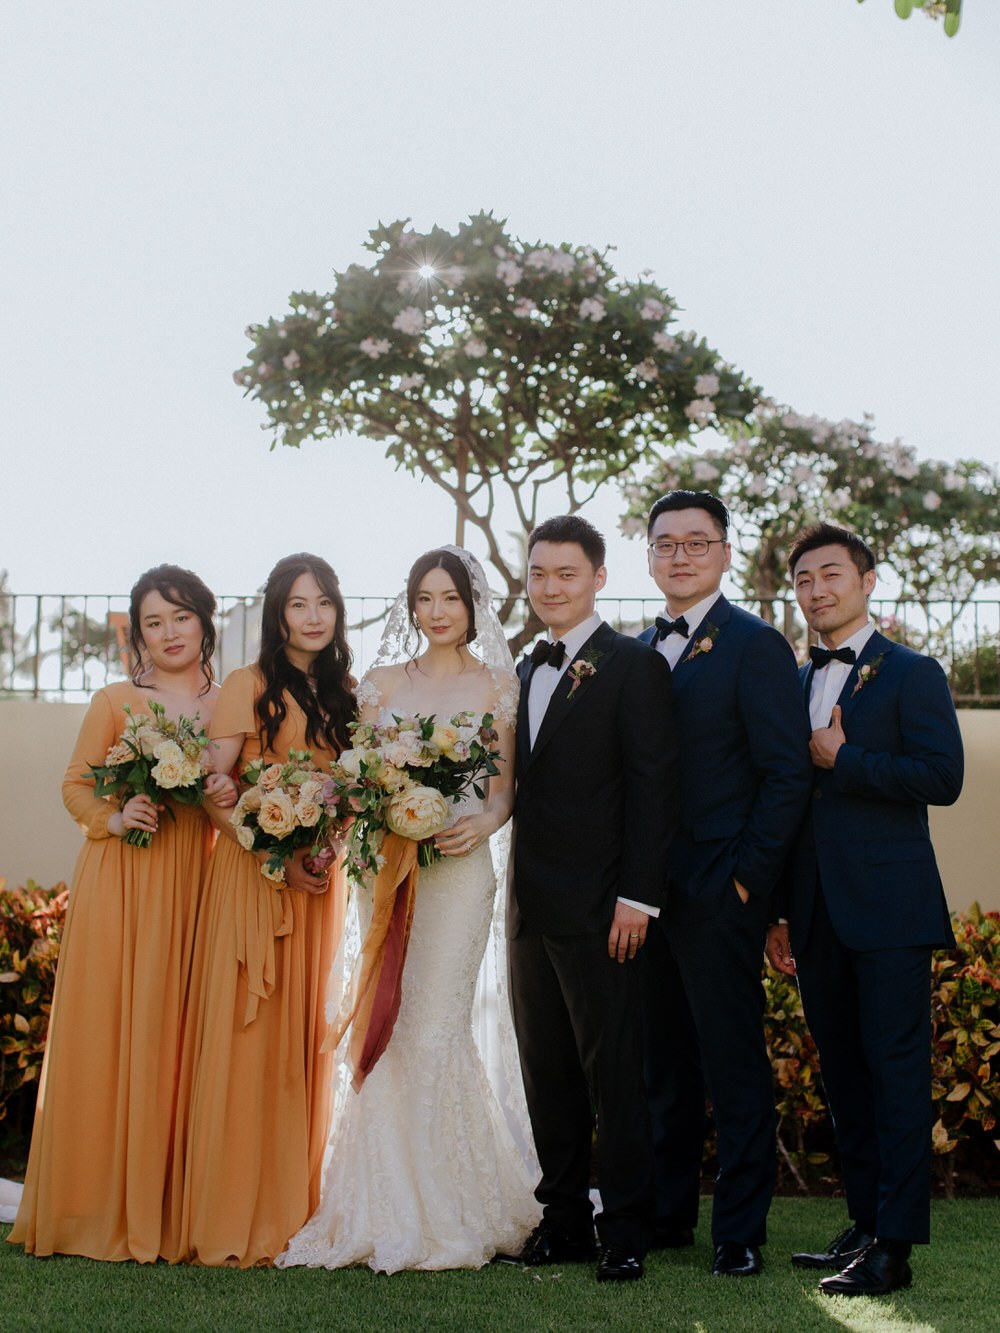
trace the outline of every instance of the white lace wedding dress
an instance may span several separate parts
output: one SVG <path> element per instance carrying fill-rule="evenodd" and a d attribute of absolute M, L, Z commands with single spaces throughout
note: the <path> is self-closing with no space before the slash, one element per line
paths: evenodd
<path fill-rule="evenodd" d="M 491 1061 L 494 1076 L 492 1085 L 473 1034 L 473 1001 L 488 942 L 497 894 L 496 877 L 488 843 L 464 858 L 446 858 L 420 871 L 411 932 L 402 978 L 400 1009 L 389 1044 L 357 1094 L 348 1087 L 342 1070 L 318 1210 L 275 1262 L 281 1267 L 301 1265 L 333 1268 L 365 1263 L 377 1271 L 480 1267 L 497 1253 L 517 1251 L 541 1214 L 532 1194 L 537 1178 L 518 1073 Z M 480 981 L 480 994 L 495 1007 L 506 1000 L 505 988 Z M 362 938 L 371 916 L 371 896 L 356 890 Z M 473 795 L 455 806 L 454 819 L 482 805 Z M 504 1115 L 494 1085 L 508 1107 Z"/>

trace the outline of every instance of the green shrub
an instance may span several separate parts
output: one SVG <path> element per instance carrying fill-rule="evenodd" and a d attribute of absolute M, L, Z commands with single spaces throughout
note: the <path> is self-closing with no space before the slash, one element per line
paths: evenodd
<path fill-rule="evenodd" d="M 957 702 L 961 708 L 1000 708 L 1000 635 L 984 634 L 977 643 L 955 652 L 949 674 L 950 686 Z"/>
<path fill-rule="evenodd" d="M 55 979 L 55 971 L 68 894 L 64 884 L 48 890 L 30 880 L 25 888 L 7 889 L 5 880 L 0 876 L 0 1121 L 6 1117 L 8 1102 L 25 1087 L 36 1083 L 41 1071 Z"/>

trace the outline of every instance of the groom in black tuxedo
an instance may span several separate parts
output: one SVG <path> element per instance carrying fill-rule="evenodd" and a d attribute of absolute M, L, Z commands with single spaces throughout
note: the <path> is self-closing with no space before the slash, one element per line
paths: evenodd
<path fill-rule="evenodd" d="M 727 508 L 707 492 L 673 491 L 654 504 L 648 521 L 649 571 L 666 600 L 666 614 L 642 635 L 670 664 L 680 750 L 679 822 L 672 850 L 670 899 L 666 911 L 652 927 L 641 967 L 646 1011 L 646 1070 L 656 1152 L 657 1246 L 692 1245 L 705 1126 L 705 1084 L 709 1088 L 717 1133 L 719 1169 L 713 1193 L 714 1275 L 744 1278 L 758 1274 L 776 1168 L 774 1091 L 763 1029 L 762 969 L 771 895 L 810 794 L 811 768 L 794 655 L 786 640 L 762 619 L 730 604 L 720 589 L 730 562 Z"/>
<path fill-rule="evenodd" d="M 565 516 L 542 523 L 529 538 L 528 589 L 531 604 L 551 633 L 518 668 L 521 690 L 517 735 L 517 781 L 508 921 L 511 1002 L 528 1105 L 542 1176 L 535 1194 L 545 1213 L 518 1258 L 531 1265 L 584 1260 L 595 1256 L 593 1213 L 589 1195 L 591 1148 L 596 1108 L 598 1175 L 603 1210 L 596 1221 L 601 1242 L 598 1281 L 641 1278 L 653 1204 L 650 1125 L 643 1087 L 637 955 L 664 900 L 675 800 L 676 756 L 667 665 L 657 653 L 605 625 L 595 610 L 596 595 L 606 582 L 604 538 L 579 516 Z"/>

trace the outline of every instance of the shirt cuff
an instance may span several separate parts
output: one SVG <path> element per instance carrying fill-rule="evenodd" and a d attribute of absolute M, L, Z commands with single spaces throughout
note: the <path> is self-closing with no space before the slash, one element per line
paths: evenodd
<path fill-rule="evenodd" d="M 654 918 L 658 918 L 660 914 L 660 909 L 638 901 L 619 896 L 617 900 L 618 902 L 641 911 Z"/>

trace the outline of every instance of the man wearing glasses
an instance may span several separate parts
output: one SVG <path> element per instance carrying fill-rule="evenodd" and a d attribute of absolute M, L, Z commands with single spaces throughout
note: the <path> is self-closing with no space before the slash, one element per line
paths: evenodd
<path fill-rule="evenodd" d="M 719 1172 L 715 1183 L 712 1228 L 715 1275 L 739 1277 L 758 1275 L 775 1175 L 775 1117 L 772 1075 L 763 1032 L 761 971 L 772 891 L 808 800 L 811 782 L 808 727 L 804 721 L 795 657 L 785 638 L 761 619 L 728 603 L 720 583 L 731 562 L 728 510 L 708 492 L 674 491 L 655 502 L 648 520 L 649 572 L 666 599 L 665 615 L 640 636 L 663 654 L 671 668 L 679 755 L 679 812 L 667 909 L 650 926 L 643 955 L 646 1073 L 656 1156 L 657 1232 L 653 1243 L 669 1249 L 693 1243 L 705 1125 L 705 1087 L 711 1098 L 718 1139 Z"/>

